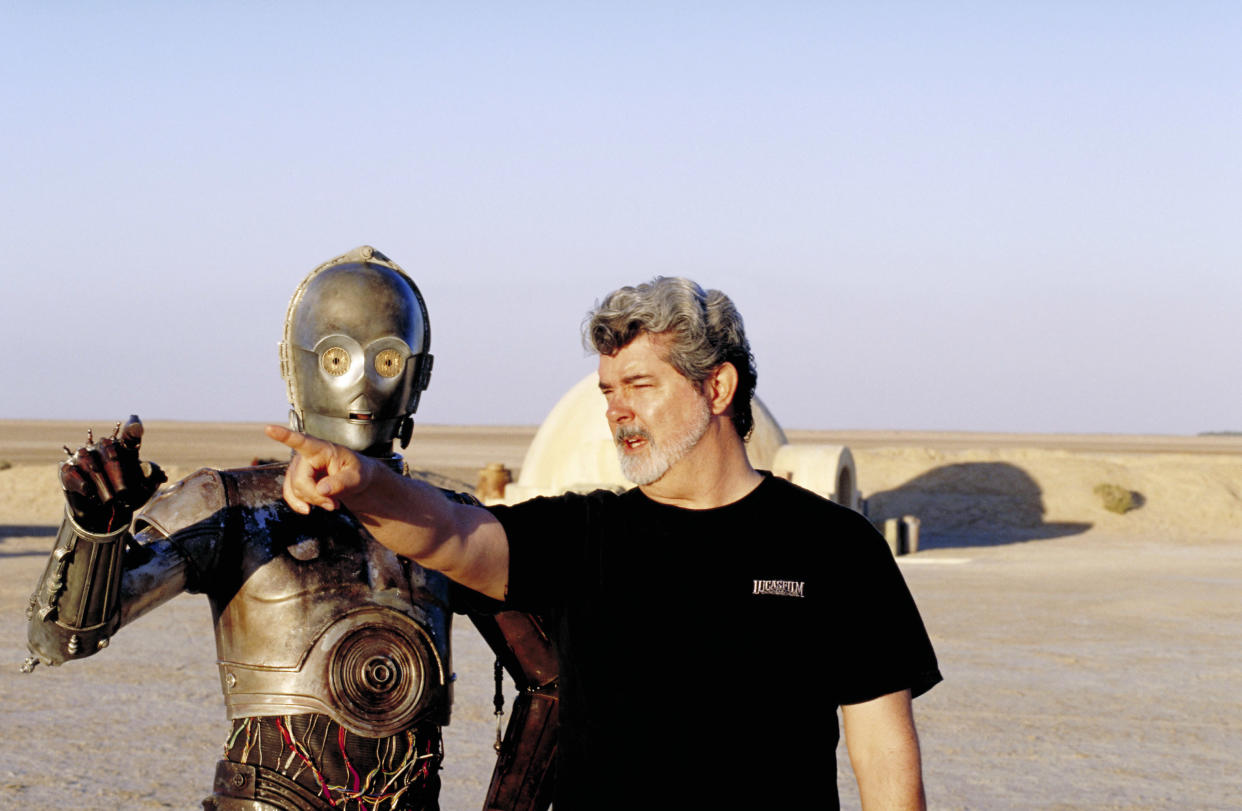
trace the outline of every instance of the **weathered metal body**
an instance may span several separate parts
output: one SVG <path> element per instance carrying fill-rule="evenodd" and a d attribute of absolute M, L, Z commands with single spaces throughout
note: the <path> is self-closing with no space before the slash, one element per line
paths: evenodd
<path fill-rule="evenodd" d="M 213 612 L 219 674 L 231 728 L 206 808 L 221 811 L 406 811 L 438 809 L 441 726 L 448 723 L 451 704 L 450 595 L 458 593 L 441 574 L 425 570 L 379 544 L 347 510 L 295 512 L 282 499 L 284 463 L 234 470 L 203 469 L 151 498 L 164 478 L 158 467 L 139 460 L 142 424 L 133 416 L 111 436 L 72 451 L 60 470 L 67 512 L 46 570 L 29 602 L 29 671 L 39 661 L 52 665 L 95 654 L 117 630 L 183 591 L 206 594 Z M 297 288 L 286 316 L 280 366 L 289 388 L 292 427 L 403 468 L 391 445 L 409 442 L 413 415 L 432 368 L 426 307 L 415 283 L 384 255 L 366 245 L 315 268 Z M 539 811 L 548 805 L 555 732 L 555 658 L 537 618 L 513 612 L 474 617 L 521 689 L 486 803 L 488 809 Z M 462 599 L 485 613 L 495 606 L 482 597 Z M 476 504 L 470 496 L 445 492 L 449 498 Z"/>
<path fill-rule="evenodd" d="M 424 804 L 380 804 L 378 808 L 433 808 L 439 781 L 435 774 L 440 757 L 440 727 L 448 722 L 451 705 L 449 635 L 451 617 L 448 580 L 398 556 L 373 540 L 347 510 L 298 515 L 280 497 L 285 464 L 223 471 L 204 469 L 165 490 L 134 517 L 134 536 L 124 529 L 98 540 L 67 519 L 47 570 L 32 598 L 30 637 L 32 651 L 49 665 L 96 653 L 116 630 L 184 590 L 207 595 L 214 616 L 218 667 L 229 719 L 272 719 L 292 731 L 292 717 L 324 716 L 350 735 L 349 746 L 379 753 L 397 747 L 408 754 L 403 775 L 389 768 L 387 792 L 329 788 L 347 785 L 327 764 L 314 762 L 314 746 L 304 746 L 308 758 L 286 761 L 289 780 L 316 772 L 326 779 L 301 782 L 326 807 L 371 807 L 377 797 L 408 787 L 406 800 L 421 798 Z M 264 769 L 283 774 L 278 767 L 241 757 L 244 766 L 257 770 L 260 792 L 255 802 L 280 803 L 279 798 L 263 797 Z M 258 742 L 261 730 L 257 725 L 244 731 Z M 290 747 L 303 743 L 291 732 Z"/>
<path fill-rule="evenodd" d="M 347 511 L 295 514 L 281 498 L 284 464 L 229 471 L 201 470 L 159 496 L 135 517 L 139 543 L 149 546 L 171 545 L 186 558 L 188 591 L 206 593 L 212 605 L 221 682 L 229 717 L 324 713 L 355 734 L 379 738 L 405 730 L 421 717 L 432 713 L 441 725 L 448 721 L 449 625 L 448 584 L 442 575 L 422 569 L 374 541 Z"/>

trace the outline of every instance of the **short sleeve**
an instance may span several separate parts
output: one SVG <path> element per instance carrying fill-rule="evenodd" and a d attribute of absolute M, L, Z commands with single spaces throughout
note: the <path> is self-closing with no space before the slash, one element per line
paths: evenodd
<path fill-rule="evenodd" d="M 509 574 L 505 602 L 507 608 L 546 614 L 552 614 L 563 605 L 568 589 L 580 572 L 589 539 L 588 530 L 593 509 L 591 496 L 567 494 L 551 498 L 539 498 L 509 506 L 493 506 L 488 508 L 504 528 L 509 547 Z"/>
<path fill-rule="evenodd" d="M 843 545 L 839 598 L 832 620 L 839 625 L 837 660 L 837 699 L 839 704 L 859 703 L 908 688 L 914 697 L 924 693 L 942 679 L 934 651 L 915 602 L 885 541 L 866 520 L 859 516 L 849 537 L 833 541 Z"/>

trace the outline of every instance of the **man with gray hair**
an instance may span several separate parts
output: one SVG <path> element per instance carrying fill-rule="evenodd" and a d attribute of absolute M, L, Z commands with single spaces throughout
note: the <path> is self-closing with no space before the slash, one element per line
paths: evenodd
<path fill-rule="evenodd" d="M 658 278 L 647 284 L 619 289 L 600 302 L 585 324 L 585 340 L 599 355 L 600 387 L 623 470 L 638 486 L 624 493 L 567 494 L 488 510 L 449 502 L 432 488 L 398 477 L 349 450 L 272 425 L 267 433 L 297 451 L 285 483 L 285 499 L 297 511 L 346 505 L 384 545 L 485 595 L 550 618 L 562 670 L 556 809 L 584 808 L 685 807 L 836 808 L 835 761 L 839 706 L 864 808 L 924 808 L 920 755 L 910 701 L 940 680 L 936 658 L 908 590 L 884 542 L 862 516 L 751 466 L 745 451 L 757 374 L 739 313 L 727 296 L 684 279 Z"/>

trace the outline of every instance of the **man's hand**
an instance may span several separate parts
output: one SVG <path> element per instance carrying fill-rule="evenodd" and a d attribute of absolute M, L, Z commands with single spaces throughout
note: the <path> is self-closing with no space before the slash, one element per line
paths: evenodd
<path fill-rule="evenodd" d="M 369 460 L 347 448 L 276 425 L 269 425 L 264 429 L 267 436 L 296 451 L 284 480 L 283 497 L 293 510 L 306 515 L 313 506 L 333 511 L 352 494 L 364 491 L 370 486 L 373 472 Z"/>
<path fill-rule="evenodd" d="M 495 599 L 504 599 L 508 575 L 508 543 L 502 524 L 484 508 L 452 502 L 431 485 L 395 474 L 377 460 L 356 453 L 344 447 L 272 424 L 265 428 L 266 435 L 296 451 L 285 479 L 283 497 L 292 509 L 305 515 L 314 505 L 331 511 L 345 503 L 376 541 L 395 552 Z"/>

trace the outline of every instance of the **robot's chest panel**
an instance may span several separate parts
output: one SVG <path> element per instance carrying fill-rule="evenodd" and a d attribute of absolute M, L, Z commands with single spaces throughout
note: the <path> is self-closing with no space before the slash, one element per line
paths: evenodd
<path fill-rule="evenodd" d="M 243 520 L 243 544 L 239 550 L 239 568 L 244 577 L 240 590 L 250 598 L 267 601 L 295 600 L 306 594 L 346 590 L 365 592 L 409 592 L 408 569 L 393 553 L 376 542 L 355 522 L 343 515 L 319 512 L 306 517 L 272 505 L 247 512 Z"/>
<path fill-rule="evenodd" d="M 247 510 L 241 521 L 240 539 L 221 563 L 236 573 L 233 587 L 217 596 L 217 630 L 221 659 L 275 668 L 297 667 L 315 640 L 344 615 L 365 607 L 394 612 L 415 621 L 436 637 L 447 622 L 443 583 L 412 563 L 403 560 L 371 538 L 351 516 L 319 511 L 305 517 L 276 504 Z"/>
<path fill-rule="evenodd" d="M 447 582 L 439 574 L 429 573 L 378 544 L 349 513 L 315 511 L 307 517 L 293 512 L 274 494 L 253 486 L 230 517 L 215 568 L 219 587 L 208 592 L 214 607 L 221 683 L 230 717 L 323 712 L 356 734 L 383 738 L 405 729 L 429 712 L 448 712 L 448 633 Z"/>

